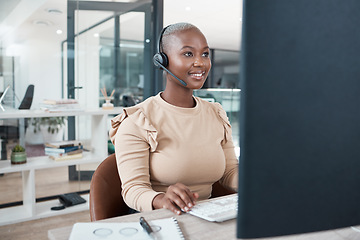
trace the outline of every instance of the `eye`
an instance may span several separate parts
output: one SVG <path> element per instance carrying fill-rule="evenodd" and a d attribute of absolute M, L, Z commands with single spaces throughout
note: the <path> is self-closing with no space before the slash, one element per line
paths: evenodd
<path fill-rule="evenodd" d="M 193 56 L 192 52 L 186 52 L 183 54 L 187 57 L 189 57 Z"/>
<path fill-rule="evenodd" d="M 208 53 L 210 52 L 204 52 L 203 55 L 204 57 L 208 58 L 210 54 Z"/>

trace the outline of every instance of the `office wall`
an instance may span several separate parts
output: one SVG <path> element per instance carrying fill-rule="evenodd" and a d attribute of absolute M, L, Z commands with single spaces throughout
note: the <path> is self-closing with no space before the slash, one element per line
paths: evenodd
<path fill-rule="evenodd" d="M 19 63 L 19 78 L 15 77 L 16 91 L 22 91 L 29 84 L 34 84 L 35 88 L 33 103 L 33 108 L 38 108 L 43 99 L 54 99 L 61 98 L 61 70 L 60 66 L 61 64 L 60 43 L 49 41 L 47 39 L 35 38 L 33 39 L 29 39 L 23 44 L 25 51 L 18 57 L 22 60 Z"/>
<path fill-rule="evenodd" d="M 17 98 L 15 98 L 15 107 L 18 107 L 22 99 L 29 84 L 35 84 L 35 89 L 34 98 L 33 102 L 34 106 L 38 107 L 38 103 L 42 101 L 43 98 L 48 98 L 61 97 L 61 87 L 60 54 L 60 50 L 59 45 L 51 41 L 47 41 L 47 39 L 37 38 L 30 38 L 32 39 L 27 39 L 20 44 L 13 44 L 3 50 L 4 56 L 12 56 L 14 61 L 14 88 Z"/>
<path fill-rule="evenodd" d="M 47 26 L 38 20 L 50 15 L 45 11 L 54 0 L 22 0 L 13 9 L 9 10 L 9 14 L 4 16 L 0 23 L 0 54 L 4 56 L 12 56 L 14 59 L 14 79 L 15 93 L 19 99 L 15 103 L 15 107 L 19 107 L 19 102 L 23 97 L 28 85 L 35 84 L 35 92 L 33 106 L 37 108 L 39 103 L 44 98 L 52 98 L 61 96 L 60 65 L 60 42 L 66 37 L 56 34 L 56 30 L 57 26 L 56 21 L 62 17 L 55 14 Z M 1 2 L 0 8 L 7 3 Z M 57 2 L 67 3 L 65 0 Z M 61 4 L 62 9 L 64 4 Z"/>

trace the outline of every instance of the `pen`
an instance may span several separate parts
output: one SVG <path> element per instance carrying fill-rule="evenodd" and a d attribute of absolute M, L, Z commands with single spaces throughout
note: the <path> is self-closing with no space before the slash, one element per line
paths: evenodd
<path fill-rule="evenodd" d="M 140 217 L 139 222 L 140 220 L 140 224 L 145 231 L 146 231 L 148 235 L 152 237 L 153 239 L 157 239 L 154 232 L 153 231 L 151 227 L 145 219 L 144 217 Z"/>

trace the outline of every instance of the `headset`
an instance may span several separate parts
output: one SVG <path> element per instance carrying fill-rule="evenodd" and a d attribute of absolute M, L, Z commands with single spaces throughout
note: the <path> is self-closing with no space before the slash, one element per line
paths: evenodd
<path fill-rule="evenodd" d="M 169 63 L 167 55 L 163 52 L 162 53 L 161 48 L 162 38 L 165 31 L 170 25 L 169 25 L 162 29 L 162 30 L 158 38 L 157 45 L 157 52 L 153 57 L 153 62 L 155 66 L 166 71 L 167 72 L 180 82 L 182 85 L 187 86 L 187 84 L 182 80 L 176 76 L 170 71 L 167 68 L 167 67 Z"/>

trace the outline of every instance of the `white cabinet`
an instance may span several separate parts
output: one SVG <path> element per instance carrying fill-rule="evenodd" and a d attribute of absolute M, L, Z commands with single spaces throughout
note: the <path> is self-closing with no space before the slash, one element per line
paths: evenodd
<path fill-rule="evenodd" d="M 107 157 L 108 124 L 108 116 L 111 114 L 117 114 L 121 112 L 123 108 L 115 108 L 112 110 L 105 110 L 99 109 L 71 112 L 53 113 L 49 113 L 39 110 L 23 110 L 0 112 L 0 119 L 19 119 L 39 117 L 70 116 L 87 116 L 91 117 L 92 135 L 90 143 L 91 152 L 84 152 L 82 159 L 69 160 L 56 162 L 46 156 L 38 157 L 29 157 L 26 164 L 12 165 L 9 160 L 0 160 L 0 173 L 22 172 L 23 201 L 23 205 L 19 206 L 0 209 L 0 225 L 3 225 L 46 217 L 80 211 L 88 209 L 88 200 L 88 196 L 85 196 L 87 203 L 70 207 L 60 211 L 51 211 L 50 208 L 58 204 L 58 200 L 53 200 L 36 203 L 35 174 L 35 170 L 40 169 L 53 168 L 80 164 L 95 163 L 99 163 Z"/>

